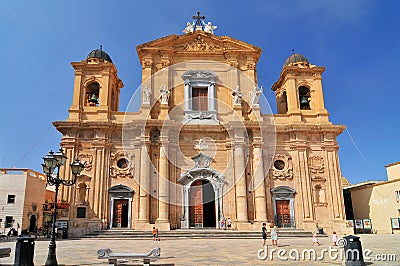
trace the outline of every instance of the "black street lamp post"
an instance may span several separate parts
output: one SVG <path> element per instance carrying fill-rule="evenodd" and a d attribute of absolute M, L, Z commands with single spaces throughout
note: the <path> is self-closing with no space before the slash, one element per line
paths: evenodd
<path fill-rule="evenodd" d="M 70 165 L 72 172 L 73 176 L 74 176 L 72 180 L 66 180 L 60 179 L 60 167 L 66 162 L 67 158 L 61 147 L 60 150 L 55 153 L 51 151 L 43 158 L 44 162 L 42 165 L 44 173 L 47 175 L 47 182 L 50 186 L 55 185 L 55 191 L 54 208 L 52 225 L 51 238 L 48 251 L 48 256 L 45 265 L 57 265 L 56 252 L 56 241 L 55 228 L 57 212 L 58 211 L 57 204 L 58 192 L 60 184 L 67 186 L 71 186 L 76 183 L 76 179 L 83 169 L 86 163 L 81 163 L 78 158 L 72 163 Z M 54 172 L 57 167 L 57 173 Z"/>

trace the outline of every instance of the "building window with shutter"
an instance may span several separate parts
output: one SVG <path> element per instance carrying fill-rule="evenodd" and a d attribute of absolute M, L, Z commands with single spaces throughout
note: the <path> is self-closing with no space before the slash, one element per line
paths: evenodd
<path fill-rule="evenodd" d="M 204 88 L 194 87 L 196 88 L 192 88 L 192 110 L 201 111 L 208 111 L 208 88 Z"/>

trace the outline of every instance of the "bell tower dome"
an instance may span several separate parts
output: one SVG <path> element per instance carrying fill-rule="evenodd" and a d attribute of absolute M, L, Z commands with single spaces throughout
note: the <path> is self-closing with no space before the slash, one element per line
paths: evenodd
<path fill-rule="evenodd" d="M 321 67 L 310 64 L 307 58 L 304 55 L 292 53 L 285 61 L 278 81 L 274 83 L 272 89 L 275 93 L 277 104 L 277 108 L 278 114 L 288 114 L 291 122 L 297 123 L 306 121 L 306 117 L 316 117 L 318 124 L 329 123 L 329 114 L 325 108 L 322 87 L 322 74 L 325 70 L 325 67 Z"/>
<path fill-rule="evenodd" d="M 117 75 L 117 70 L 110 57 L 100 46 L 100 49 L 93 50 L 88 55 L 86 59 L 79 62 L 73 62 L 71 63 L 75 70 L 74 92 L 73 101 L 69 111 L 69 121 L 95 120 L 108 121 L 112 112 L 118 112 L 120 90 L 124 85 Z"/>

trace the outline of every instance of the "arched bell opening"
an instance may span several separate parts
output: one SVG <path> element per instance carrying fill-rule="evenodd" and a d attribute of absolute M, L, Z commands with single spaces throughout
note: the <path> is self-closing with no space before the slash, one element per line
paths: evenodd
<path fill-rule="evenodd" d="M 96 82 L 92 82 L 88 84 L 86 90 L 86 105 L 89 106 L 97 106 L 99 102 L 100 85 Z"/>
<path fill-rule="evenodd" d="M 299 95 L 300 109 L 305 110 L 310 110 L 310 101 L 311 97 L 310 96 L 310 92 L 309 88 L 308 88 L 304 86 L 300 86 L 298 90 L 299 91 Z"/>

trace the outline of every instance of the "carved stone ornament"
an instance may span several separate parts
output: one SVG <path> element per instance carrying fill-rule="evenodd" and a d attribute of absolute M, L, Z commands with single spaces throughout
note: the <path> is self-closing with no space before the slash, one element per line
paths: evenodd
<path fill-rule="evenodd" d="M 274 179 L 278 179 L 282 180 L 286 179 L 291 180 L 293 177 L 293 171 L 292 160 L 288 155 L 282 154 L 276 154 L 274 157 L 272 166 L 269 171 L 270 178 Z"/>
<path fill-rule="evenodd" d="M 205 139 L 203 138 L 200 139 L 195 141 L 198 143 L 193 147 L 196 149 L 200 150 L 200 151 L 208 149 L 209 146 L 208 145 Z"/>
<path fill-rule="evenodd" d="M 182 184 L 185 185 L 197 178 L 209 180 L 212 183 L 216 183 L 223 184 L 227 183 L 225 180 L 225 175 L 221 174 L 216 170 L 210 167 L 210 163 L 212 162 L 213 158 L 206 155 L 202 153 L 200 153 L 192 157 L 191 157 L 195 164 L 192 168 L 181 174 L 179 179 L 177 181 Z"/>
<path fill-rule="evenodd" d="M 123 178 L 133 178 L 134 174 L 134 164 L 135 156 L 132 154 L 125 153 L 125 152 L 118 151 L 116 152 L 111 154 L 110 161 L 110 175 L 113 179 L 118 177 Z"/>
<path fill-rule="evenodd" d="M 79 154 L 78 157 L 82 163 L 84 160 L 86 163 L 84 169 L 85 171 L 90 172 L 92 170 L 93 162 L 93 156 L 92 154 L 84 153 L 83 154 Z"/>
<path fill-rule="evenodd" d="M 206 112 L 198 112 L 196 113 L 188 114 L 188 118 L 193 119 L 201 119 L 199 120 L 208 119 L 212 119 L 216 116 L 214 114 Z"/>
<path fill-rule="evenodd" d="M 324 171 L 324 161 L 323 157 L 322 157 L 318 155 L 310 155 L 309 158 L 309 164 L 310 172 L 313 173 L 323 173 Z"/>
<path fill-rule="evenodd" d="M 211 42 L 209 42 L 205 41 L 199 34 L 196 39 L 182 46 L 182 50 L 185 51 L 209 51 L 213 52 L 214 51 L 220 51 L 224 50 L 218 45 Z"/>

